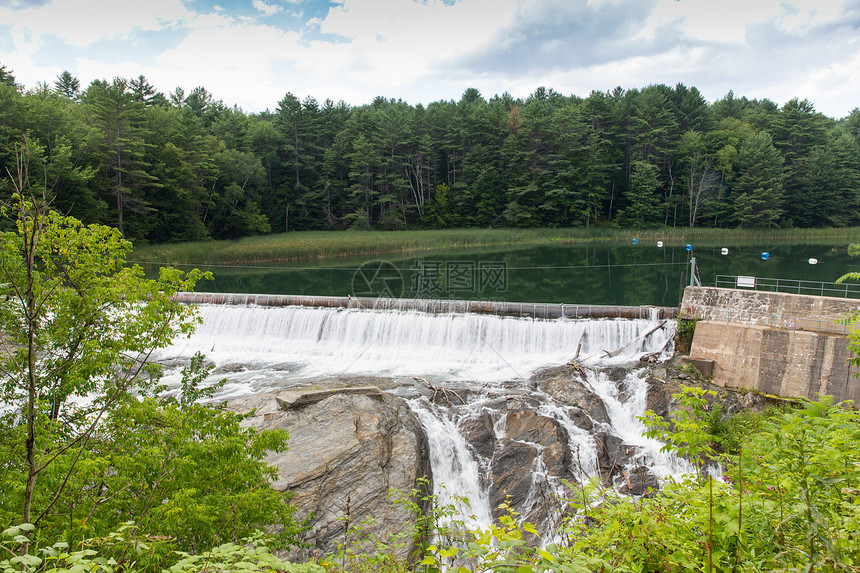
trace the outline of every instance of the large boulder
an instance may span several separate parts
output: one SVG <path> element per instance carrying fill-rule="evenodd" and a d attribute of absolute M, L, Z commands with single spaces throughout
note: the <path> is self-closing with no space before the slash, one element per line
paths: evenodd
<path fill-rule="evenodd" d="M 657 477 L 653 475 L 648 467 L 644 466 L 637 466 L 623 472 L 624 480 L 618 489 L 619 493 L 635 496 L 639 496 L 648 498 L 654 497 L 660 488 L 659 481 Z"/>
<path fill-rule="evenodd" d="M 522 519 L 537 525 L 545 534 L 549 532 L 563 506 L 557 494 L 557 488 L 561 479 L 573 479 L 571 468 L 571 455 L 567 433 L 557 420 L 538 414 L 532 410 L 513 410 L 505 414 L 505 438 L 500 441 L 491 463 L 490 501 L 494 517 L 498 518 L 506 512 L 498 506 L 507 500 L 512 510 L 518 513 Z"/>
<path fill-rule="evenodd" d="M 538 414 L 532 410 L 521 410 L 507 413 L 505 423 L 506 437 L 512 440 L 539 445 L 542 460 L 548 474 L 565 478 L 570 471 L 571 452 L 569 447 L 567 434 L 558 421 L 552 418 Z"/>
<path fill-rule="evenodd" d="M 500 513 L 499 507 L 507 498 L 512 508 L 517 509 L 523 507 L 529 498 L 529 493 L 531 489 L 534 464 L 538 456 L 538 451 L 535 446 L 512 440 L 506 438 L 501 441 L 500 447 L 493 458 L 491 465 L 492 483 L 490 490 L 490 501 L 494 517 L 499 517 Z"/>
<path fill-rule="evenodd" d="M 531 378 L 531 382 L 538 388 L 553 398 L 556 402 L 573 407 L 587 415 L 593 423 L 602 424 L 609 424 L 609 418 L 603 401 L 584 384 L 578 370 L 571 366 L 561 366 L 540 371 Z M 590 429 L 591 423 L 582 423 L 589 428 L 582 429 Z"/>
<path fill-rule="evenodd" d="M 427 438 L 420 423 L 403 400 L 388 394 L 381 394 L 377 388 L 367 387 L 365 391 L 351 387 L 344 392 L 330 391 L 292 391 L 268 398 L 254 397 L 249 406 L 260 408 L 250 424 L 261 429 L 282 428 L 289 431 L 289 451 L 269 456 L 269 463 L 278 469 L 279 479 L 271 486 L 278 490 L 292 492 L 297 519 L 309 519 L 305 540 L 312 546 L 306 553 L 315 549 L 323 553 L 336 551 L 339 543 L 354 541 L 346 536 L 347 526 L 372 518 L 364 532 L 387 540 L 411 527 L 417 517 L 401 505 L 392 504 L 388 497 L 391 490 L 406 492 L 423 487 L 420 480 L 431 475 Z M 401 557 L 411 553 L 413 548 L 403 547 Z M 247 409 L 248 404 L 237 406 L 237 410 Z"/>

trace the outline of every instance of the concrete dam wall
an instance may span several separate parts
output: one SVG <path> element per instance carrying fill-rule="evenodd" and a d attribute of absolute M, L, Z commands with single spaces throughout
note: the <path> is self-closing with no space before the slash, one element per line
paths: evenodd
<path fill-rule="evenodd" d="M 849 362 L 852 356 L 846 336 L 850 328 L 838 321 L 860 308 L 859 300 L 705 287 L 687 287 L 681 307 L 682 316 L 699 318 L 691 348 L 690 361 L 712 375 L 714 383 L 725 387 L 747 389 L 774 395 L 815 399 L 820 395 L 831 395 L 838 401 L 853 400 L 860 405 L 860 380 L 856 377 L 860 370 Z"/>

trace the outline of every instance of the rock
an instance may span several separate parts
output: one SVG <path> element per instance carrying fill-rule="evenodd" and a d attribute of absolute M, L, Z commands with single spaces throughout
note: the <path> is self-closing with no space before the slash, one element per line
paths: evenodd
<path fill-rule="evenodd" d="M 310 517 L 309 529 L 304 535 L 311 548 L 290 556 L 305 559 L 313 548 L 325 553 L 337 551 L 337 543 L 345 541 L 345 517 L 354 525 L 369 517 L 376 521 L 364 532 L 384 539 L 409 529 L 416 517 L 400 505 L 392 504 L 387 497 L 391 490 L 412 491 L 421 477 L 430 476 L 429 454 L 426 436 L 418 420 L 401 399 L 389 395 L 379 396 L 366 393 L 331 393 L 319 401 L 295 405 L 289 410 L 270 411 L 256 424 L 260 429 L 283 428 L 289 431 L 289 451 L 270 455 L 268 462 L 279 470 L 279 479 L 271 486 L 280 491 L 290 491 L 298 520 Z M 411 546 L 400 549 L 401 557 L 411 554 Z"/>
<path fill-rule="evenodd" d="M 606 485 L 610 485 L 621 474 L 625 467 L 638 451 L 638 448 L 623 443 L 622 439 L 614 435 L 604 432 L 595 435 L 595 439 L 597 444 L 597 454 L 598 468 L 601 480 Z"/>
<path fill-rule="evenodd" d="M 318 390 L 305 390 L 301 389 L 284 391 L 278 394 L 275 398 L 280 410 L 286 411 L 317 403 L 335 395 L 363 395 L 375 400 L 382 401 L 382 395 L 380 389 L 374 386 L 365 386 L 363 387 L 355 387 L 333 388 Z"/>
<path fill-rule="evenodd" d="M 509 412 L 506 416 L 506 437 L 512 440 L 531 443 L 540 445 L 540 454 L 548 474 L 560 477 L 566 477 L 570 472 L 570 461 L 571 455 L 569 447 L 567 434 L 558 421 L 538 414 L 532 410 L 522 410 L 514 412 Z"/>
<path fill-rule="evenodd" d="M 664 418 L 668 415 L 671 397 L 666 391 L 663 381 L 658 379 L 649 377 L 646 381 L 647 386 L 646 395 L 646 409 L 652 411 L 659 416 Z"/>
<path fill-rule="evenodd" d="M 213 369 L 211 375 L 230 374 L 243 372 L 247 370 L 246 365 L 241 363 L 227 363 L 229 364 L 220 365 Z"/>
<path fill-rule="evenodd" d="M 498 518 L 506 512 L 498 507 L 507 499 L 510 506 L 522 519 L 538 526 L 543 533 L 551 533 L 563 508 L 553 485 L 561 478 L 574 479 L 570 469 L 571 457 L 567 434 L 558 421 L 530 410 L 508 411 L 505 417 L 506 434 L 492 460 L 491 471 L 490 501 L 494 517 Z M 538 543 L 539 539 L 529 539 L 529 543 Z"/>
<path fill-rule="evenodd" d="M 498 517 L 500 513 L 498 506 L 508 499 L 513 508 L 522 507 L 527 500 L 531 488 L 534 463 L 538 456 L 538 450 L 533 446 L 506 438 L 501 441 L 501 446 L 494 456 L 491 465 L 492 483 L 490 489 L 490 502 L 494 517 Z"/>
<path fill-rule="evenodd" d="M 489 413 L 485 412 L 474 418 L 468 418 L 461 420 L 458 426 L 461 433 L 465 439 L 479 455 L 487 459 L 492 458 L 497 442 L 494 426 L 494 422 L 492 417 Z"/>
<path fill-rule="evenodd" d="M 620 383 L 624 381 L 631 370 L 628 368 L 618 366 L 614 366 L 602 370 L 607 376 L 610 380 L 616 383 Z"/>
<path fill-rule="evenodd" d="M 648 498 L 654 497 L 659 489 L 659 483 L 657 477 L 652 474 L 647 466 L 638 466 L 630 470 L 625 470 L 622 474 L 624 478 L 621 485 L 618 489 L 619 493 L 627 495 L 640 496 Z"/>
<path fill-rule="evenodd" d="M 253 413 L 255 415 L 243 422 L 247 425 L 257 427 L 263 422 L 264 416 L 278 411 L 278 406 L 274 396 L 271 394 L 254 394 L 229 401 L 228 408 L 232 411 L 241 414 L 249 414 Z"/>
<path fill-rule="evenodd" d="M 594 429 L 594 423 L 587 413 L 580 408 L 574 407 L 570 407 L 567 411 L 568 416 L 574 424 L 585 431 L 590 432 Z"/>
<path fill-rule="evenodd" d="M 602 400 L 588 389 L 581 381 L 573 368 L 568 366 L 541 370 L 532 377 L 538 388 L 549 395 L 558 402 L 578 408 L 589 416 L 594 423 L 603 424 L 608 424 L 609 418 Z"/>

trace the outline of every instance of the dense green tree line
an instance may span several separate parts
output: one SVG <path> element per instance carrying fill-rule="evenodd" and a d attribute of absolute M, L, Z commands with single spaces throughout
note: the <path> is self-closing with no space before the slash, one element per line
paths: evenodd
<path fill-rule="evenodd" d="M 16 145 L 27 139 L 33 163 L 40 165 L 56 209 L 87 222 L 110 224 L 138 242 L 165 242 L 234 237 L 297 230 L 357 228 L 396 229 L 478 226 L 525 227 L 613 225 L 631 226 L 812 227 L 860 224 L 860 108 L 838 121 L 815 111 L 811 101 L 792 99 L 780 108 L 770 100 L 752 100 L 730 93 L 711 105 L 695 87 L 654 85 L 640 89 L 593 91 L 588 97 L 566 96 L 542 87 L 523 100 L 506 94 L 486 100 L 475 88 L 466 89 L 461 99 L 414 106 L 380 97 L 359 107 L 285 94 L 274 110 L 252 115 L 218 101 L 202 86 L 186 94 L 180 87 L 165 96 L 144 78 L 97 80 L 82 90 L 79 81 L 65 71 L 52 83 L 25 90 L 4 66 L 0 72 L 0 167 L 13 171 Z"/>

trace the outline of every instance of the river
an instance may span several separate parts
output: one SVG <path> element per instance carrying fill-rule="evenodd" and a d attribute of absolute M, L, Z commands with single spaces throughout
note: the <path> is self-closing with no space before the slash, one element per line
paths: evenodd
<path fill-rule="evenodd" d="M 684 285 L 690 284 L 690 258 L 695 256 L 702 285 L 716 284 L 718 275 L 736 275 L 797 280 L 831 282 L 852 268 L 856 270 L 858 261 L 848 256 L 846 245 L 822 245 L 788 244 L 749 246 L 731 245 L 687 248 L 683 245 L 659 247 L 655 244 L 615 245 L 566 244 L 498 250 L 466 251 L 453 250 L 408 257 L 385 256 L 352 260 L 332 260 L 311 264 L 240 266 L 205 266 L 200 268 L 213 272 L 214 280 L 201 282 L 197 290 L 214 292 L 342 296 L 372 296 L 576 304 L 678 306 Z"/>

